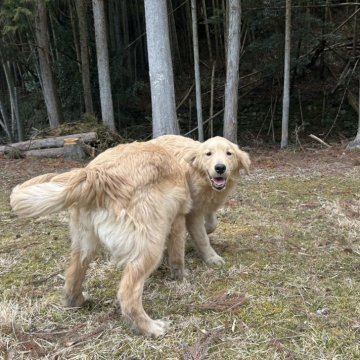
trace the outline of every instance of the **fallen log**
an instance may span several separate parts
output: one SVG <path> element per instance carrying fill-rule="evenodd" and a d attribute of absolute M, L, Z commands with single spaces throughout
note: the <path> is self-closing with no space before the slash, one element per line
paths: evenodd
<path fill-rule="evenodd" d="M 69 138 L 64 140 L 64 149 L 65 151 L 64 156 L 66 159 L 77 160 L 82 160 L 86 158 L 86 154 L 79 139 L 77 138 Z"/>
<path fill-rule="evenodd" d="M 0 153 L 6 153 L 11 151 L 11 149 L 17 149 L 21 151 L 25 151 L 41 149 L 52 148 L 59 148 L 63 147 L 65 139 L 72 138 L 78 138 L 81 142 L 86 143 L 95 143 L 97 139 L 97 135 L 96 132 L 90 132 L 88 133 L 74 134 L 56 137 L 40 139 L 37 139 L 21 142 L 0 146 Z"/>
<path fill-rule="evenodd" d="M 44 158 L 60 158 L 60 157 L 73 160 L 83 160 L 89 156 L 94 157 L 95 155 L 93 149 L 88 145 L 81 143 L 78 138 L 69 138 L 64 140 L 64 147 L 54 148 L 39 149 L 24 151 L 21 154 L 21 156 L 27 158 L 31 157 Z M 91 148 L 90 152 L 88 148 Z"/>
<path fill-rule="evenodd" d="M 64 147 L 60 147 L 58 148 L 54 148 L 40 149 L 25 151 L 21 155 L 26 158 L 32 157 L 45 158 L 55 158 L 64 157 L 66 151 Z"/>
<path fill-rule="evenodd" d="M 68 138 L 64 140 L 64 147 L 55 148 L 35 149 L 21 152 L 21 157 L 30 158 L 28 157 L 47 158 L 62 158 L 74 160 L 85 160 L 88 156 L 93 157 L 95 156 L 95 149 L 89 145 L 80 142 L 80 138 Z M 10 151 L 20 151 L 17 149 L 13 149 Z"/>

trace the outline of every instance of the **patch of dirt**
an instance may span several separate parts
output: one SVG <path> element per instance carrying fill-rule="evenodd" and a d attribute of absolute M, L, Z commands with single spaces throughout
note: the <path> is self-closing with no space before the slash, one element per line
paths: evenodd
<path fill-rule="evenodd" d="M 330 148 L 318 147 L 310 147 L 303 151 L 298 149 L 288 150 L 249 149 L 252 161 L 252 167 L 254 171 L 262 169 L 269 172 L 282 173 L 286 176 L 293 175 L 298 175 L 305 174 L 311 176 L 313 173 L 325 175 L 341 175 L 347 170 L 360 166 L 360 151 L 350 151 L 341 145 L 335 145 Z"/>

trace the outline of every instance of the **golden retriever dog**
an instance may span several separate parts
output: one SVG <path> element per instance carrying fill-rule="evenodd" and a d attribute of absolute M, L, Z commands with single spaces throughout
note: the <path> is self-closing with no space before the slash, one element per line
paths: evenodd
<path fill-rule="evenodd" d="M 192 208 L 186 219 L 187 229 L 200 255 L 205 262 L 210 265 L 220 265 L 224 264 L 223 258 L 217 254 L 210 244 L 208 234 L 214 231 L 217 225 L 216 210 L 220 208 L 224 203 L 226 199 L 233 190 L 240 177 L 240 169 L 244 168 L 248 175 L 251 162 L 247 153 L 239 149 L 237 145 L 221 137 L 217 137 L 211 138 L 202 143 L 179 135 L 164 135 L 150 141 L 162 147 L 172 154 L 186 167 L 190 166 L 189 174 L 190 178 L 190 186 L 192 201 Z"/>
<path fill-rule="evenodd" d="M 143 309 L 142 300 L 143 287 L 146 279 L 160 263 L 164 249 L 167 245 L 170 268 L 174 277 L 182 278 L 184 271 L 184 251 L 186 235 L 185 216 L 191 209 L 191 201 L 187 175 L 183 167 L 163 148 L 149 142 L 120 145 L 102 153 L 84 168 L 74 170 L 61 174 L 48 174 L 36 177 L 14 188 L 10 199 L 12 208 L 19 216 L 28 217 L 45 215 L 68 209 L 70 216 L 70 232 L 72 243 L 70 264 L 66 272 L 65 289 L 65 306 L 78 307 L 84 304 L 85 300 L 82 290 L 82 285 L 87 268 L 99 245 L 104 246 L 119 263 L 125 267 L 117 295 L 124 317 L 129 320 L 140 333 L 149 336 L 159 336 L 165 333 L 169 325 L 168 321 L 151 319 Z"/>

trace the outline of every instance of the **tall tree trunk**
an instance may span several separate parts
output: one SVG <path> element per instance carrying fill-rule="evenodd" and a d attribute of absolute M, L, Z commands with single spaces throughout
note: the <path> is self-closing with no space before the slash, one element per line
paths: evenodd
<path fill-rule="evenodd" d="M 112 0 L 108 0 L 110 1 L 107 1 L 107 9 L 108 29 L 108 37 L 109 35 L 108 44 L 110 53 L 115 52 L 116 54 L 117 50 L 117 42 L 115 39 L 116 29 L 115 21 L 116 7 L 116 1 Z M 119 22 L 116 23 L 117 24 L 119 24 Z"/>
<path fill-rule="evenodd" d="M 225 4 L 228 0 L 221 0 L 221 8 L 220 13 L 224 14 L 223 16 L 224 18 L 222 24 L 220 24 L 220 30 L 221 28 L 220 35 L 220 39 L 219 37 L 220 43 L 220 49 L 224 49 L 224 53 L 226 56 L 227 52 L 227 43 L 228 21 L 228 17 L 227 8 Z M 220 2 L 219 5 L 220 7 Z M 221 27 L 222 25 L 222 29 Z"/>
<path fill-rule="evenodd" d="M 59 60 L 58 49 L 57 42 L 54 25 L 53 23 L 52 14 L 50 13 L 48 14 L 49 24 L 49 36 L 50 42 L 49 40 L 51 55 L 51 57 L 55 63 Z M 51 33 L 51 38 L 50 36 Z"/>
<path fill-rule="evenodd" d="M 193 53 L 192 32 L 192 26 L 191 5 L 189 1 L 187 1 L 185 5 L 184 23 L 186 24 L 186 30 L 184 35 L 182 36 L 186 36 L 186 41 L 187 49 L 185 52 L 187 59 L 188 63 L 189 63 L 194 60 L 193 59 Z"/>
<path fill-rule="evenodd" d="M 132 67 L 131 59 L 132 55 L 131 49 L 128 46 L 130 42 L 129 25 L 129 14 L 126 0 L 121 0 L 120 5 L 121 3 L 121 22 L 122 28 L 123 40 L 124 50 L 125 48 L 127 53 L 125 56 L 125 64 L 127 73 L 127 77 L 129 80 L 129 82 L 132 82 L 134 73 Z"/>
<path fill-rule="evenodd" d="M 291 0 L 286 0 L 286 8 L 285 31 L 285 43 L 284 66 L 284 78 L 283 97 L 282 120 L 281 148 L 287 147 L 288 143 L 288 130 L 289 116 L 290 94 L 290 61 L 291 39 Z"/>
<path fill-rule="evenodd" d="M 360 76 L 358 80 L 359 81 L 358 86 L 358 105 L 357 103 L 358 109 L 358 125 L 357 132 L 356 136 L 354 140 L 348 144 L 347 148 L 350 149 L 359 149 L 360 147 Z"/>
<path fill-rule="evenodd" d="M 205 26 L 206 36 L 208 47 L 209 55 L 209 59 L 211 63 L 213 62 L 213 58 L 211 41 L 209 28 L 209 24 L 208 22 L 206 2 L 205 0 L 202 0 L 202 6 L 204 14 L 204 18 Z"/>
<path fill-rule="evenodd" d="M 117 55 L 121 50 L 121 49 L 123 42 L 121 38 L 121 24 L 122 26 L 121 17 L 120 4 L 118 0 L 114 0 L 113 2 L 114 8 L 114 15 L 113 13 L 114 21 L 114 29 L 115 49 Z"/>
<path fill-rule="evenodd" d="M 353 43 L 352 56 L 355 57 L 357 52 L 357 47 L 358 41 L 357 32 L 358 26 L 357 19 L 357 15 L 354 16 L 353 31 Z M 354 12 L 356 12 L 358 8 L 358 5 L 355 5 Z"/>
<path fill-rule="evenodd" d="M 11 69 L 10 62 L 3 62 L 3 67 L 9 93 L 11 109 L 12 129 L 14 134 L 15 127 L 17 129 L 17 133 L 19 141 L 21 141 L 24 139 L 23 130 L 23 125 L 20 119 L 19 109 L 18 104 L 15 84 L 13 75 Z M 6 120 L 4 117 L 4 121 Z"/>
<path fill-rule="evenodd" d="M 215 45 L 215 59 L 219 59 L 219 39 L 220 33 L 218 21 L 216 21 L 214 25 L 214 29 Z M 212 3 L 213 17 L 217 17 L 219 11 L 217 1 L 215 3 L 215 0 L 212 0 Z"/>
<path fill-rule="evenodd" d="M 45 0 L 36 0 L 36 9 L 35 32 L 38 51 L 40 70 L 42 89 L 49 120 L 50 128 L 57 128 L 63 120 L 62 111 L 61 113 L 60 103 L 50 63 L 50 56 L 48 36 L 48 18 Z"/>
<path fill-rule="evenodd" d="M 353 141 L 358 143 L 359 145 L 360 143 L 360 77 L 359 80 L 359 86 L 358 103 L 358 129 L 355 140 Z"/>
<path fill-rule="evenodd" d="M 173 71 L 170 47 L 168 19 L 166 1 L 162 0 L 145 0 L 145 15 L 149 70 L 151 91 L 153 135 L 154 138 L 164 134 L 179 134 L 176 112 Z"/>
<path fill-rule="evenodd" d="M 109 63 L 108 48 L 105 13 L 104 0 L 93 0 L 93 11 L 95 32 L 95 36 L 97 59 L 98 72 L 100 97 L 102 118 L 103 123 L 109 127 L 112 131 L 116 131 L 114 117 L 113 105 L 111 89 L 110 74 Z"/>
<path fill-rule="evenodd" d="M 360 79 L 359 77 L 359 81 L 358 96 L 358 126 L 356 138 L 355 137 L 354 143 L 356 143 L 359 147 L 360 145 Z"/>
<path fill-rule="evenodd" d="M 81 56 L 81 71 L 83 90 L 84 94 L 85 110 L 86 112 L 91 114 L 94 112 L 93 108 L 93 104 L 91 90 L 90 70 L 89 66 L 88 45 L 88 33 L 86 17 L 86 4 L 88 3 L 81 0 L 76 0 L 76 7 L 79 25 L 80 48 Z"/>
<path fill-rule="evenodd" d="M 326 0 L 326 4 L 327 6 L 325 8 L 325 19 L 326 23 L 328 21 L 330 22 L 332 19 L 331 13 L 331 9 L 330 4 L 331 6 L 331 0 Z M 349 15 L 348 11 L 350 7 L 346 6 L 346 13 L 347 11 L 346 17 L 350 16 Z"/>
<path fill-rule="evenodd" d="M 72 33 L 74 42 L 74 45 L 77 63 L 78 63 L 79 70 L 81 73 L 81 61 L 80 48 L 78 36 L 77 31 L 76 22 L 73 8 L 73 4 L 72 1 L 69 1 L 68 3 L 69 13 L 71 24 Z M 75 6 L 76 8 L 76 3 Z"/>
<path fill-rule="evenodd" d="M 175 68 L 177 68 L 178 73 L 182 73 L 182 63 L 180 53 L 178 38 L 176 27 L 176 23 L 174 15 L 174 11 L 172 5 L 172 1 L 170 0 L 166 3 L 168 3 L 170 13 L 169 17 L 170 21 L 170 44 L 175 66 Z"/>
<path fill-rule="evenodd" d="M 228 36 L 227 40 L 226 73 L 225 96 L 224 125 L 223 133 L 225 138 L 237 144 L 237 124 L 238 102 L 239 67 L 240 52 L 241 22 L 241 0 L 228 0 L 228 21 L 229 27 L 227 32 Z"/>
<path fill-rule="evenodd" d="M 203 142 L 204 140 L 203 121 L 202 112 L 201 89 L 200 67 L 199 64 L 199 49 L 198 38 L 197 21 L 197 17 L 196 0 L 191 0 L 192 24 L 193 43 L 194 59 L 195 84 L 196 94 L 197 123 L 198 125 L 198 141 Z"/>
<path fill-rule="evenodd" d="M 138 41 L 138 45 L 139 50 L 138 52 L 140 61 L 139 62 L 141 73 L 143 72 L 145 65 L 146 60 L 146 56 L 144 48 L 144 37 L 142 36 L 143 32 L 143 25 L 141 20 L 142 18 L 142 12 L 137 0 L 135 0 L 134 5 L 133 3 L 135 13 L 136 15 L 136 22 L 137 38 L 141 36 L 141 37 Z"/>
<path fill-rule="evenodd" d="M 0 119 L 0 125 L 7 136 L 10 142 L 13 142 L 13 137 L 10 128 L 10 123 L 5 107 L 4 102 L 2 98 L 2 93 L 0 90 L 0 112 L 2 119 Z"/>

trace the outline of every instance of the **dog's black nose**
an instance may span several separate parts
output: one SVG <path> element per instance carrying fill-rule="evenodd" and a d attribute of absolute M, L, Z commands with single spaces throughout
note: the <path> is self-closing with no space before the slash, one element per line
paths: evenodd
<path fill-rule="evenodd" d="M 215 170 L 219 175 L 220 173 L 220 175 L 224 173 L 226 169 L 226 166 L 223 164 L 216 164 L 215 166 Z"/>

